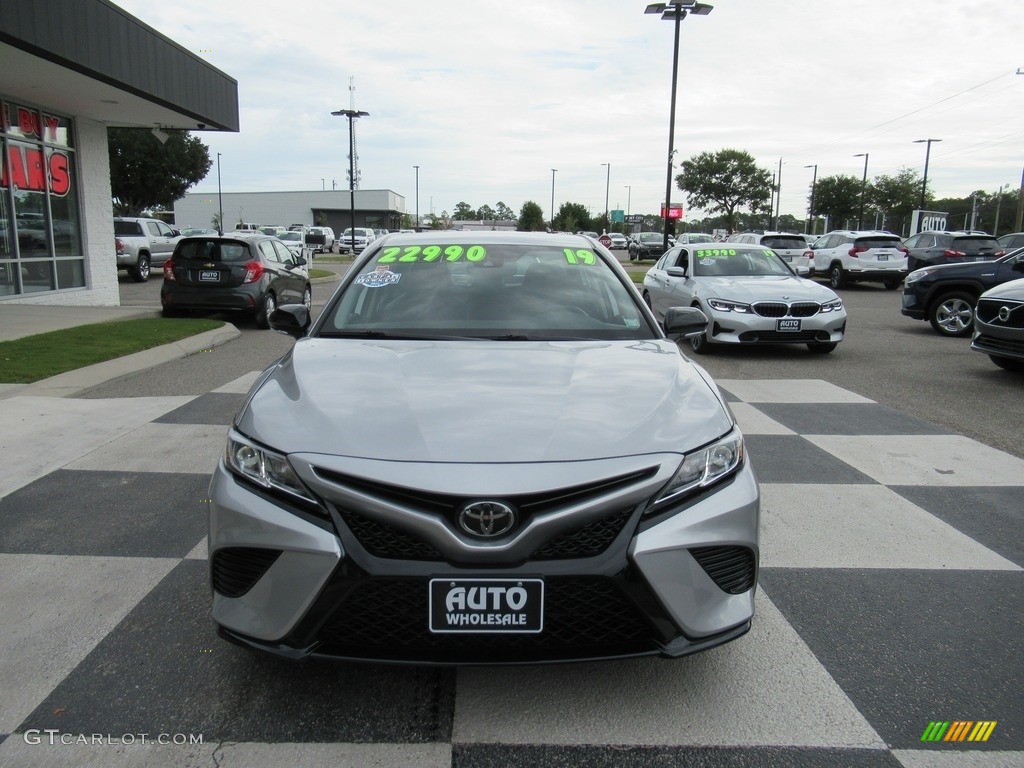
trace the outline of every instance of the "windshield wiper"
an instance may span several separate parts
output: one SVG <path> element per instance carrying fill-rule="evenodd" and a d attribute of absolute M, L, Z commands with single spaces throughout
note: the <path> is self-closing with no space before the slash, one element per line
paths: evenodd
<path fill-rule="evenodd" d="M 400 331 L 387 332 L 379 330 L 366 329 L 364 330 L 341 330 L 320 332 L 317 337 L 326 338 L 366 338 L 400 340 L 476 340 L 480 337 L 424 333 L 426 334 L 411 333 Z"/>

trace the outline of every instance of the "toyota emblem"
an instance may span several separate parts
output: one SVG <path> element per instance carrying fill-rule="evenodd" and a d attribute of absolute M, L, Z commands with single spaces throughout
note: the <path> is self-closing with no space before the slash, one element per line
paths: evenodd
<path fill-rule="evenodd" d="M 502 535 L 513 528 L 516 518 L 516 513 L 512 507 L 500 501 L 477 501 L 466 505 L 460 512 L 458 516 L 459 525 L 465 532 L 474 536 L 489 538 Z"/>

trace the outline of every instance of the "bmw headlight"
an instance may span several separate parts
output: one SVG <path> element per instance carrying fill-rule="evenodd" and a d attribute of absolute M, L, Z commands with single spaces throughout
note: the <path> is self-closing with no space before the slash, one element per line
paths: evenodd
<path fill-rule="evenodd" d="M 737 428 L 727 436 L 704 448 L 686 455 L 675 474 L 655 503 L 656 507 L 670 500 L 677 500 L 683 495 L 700 490 L 716 483 L 736 472 L 743 462 L 744 454 L 744 443 L 742 434 Z"/>
<path fill-rule="evenodd" d="M 751 309 L 750 305 L 738 302 L 729 301 L 721 299 L 716 298 L 707 300 L 707 304 L 714 310 L 725 312 L 750 313 Z"/>
<path fill-rule="evenodd" d="M 303 485 L 285 456 L 260 446 L 244 438 L 238 432 L 231 430 L 228 436 L 225 459 L 228 466 L 232 471 L 261 486 L 280 490 L 309 501 L 315 501 Z"/>
<path fill-rule="evenodd" d="M 822 303 L 821 308 L 821 313 L 836 312 L 843 310 L 843 304 L 842 300 L 837 298 L 837 299 Z"/>

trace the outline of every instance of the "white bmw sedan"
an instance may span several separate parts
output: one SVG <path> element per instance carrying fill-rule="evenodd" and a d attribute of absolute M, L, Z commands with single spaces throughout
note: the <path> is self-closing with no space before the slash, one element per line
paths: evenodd
<path fill-rule="evenodd" d="M 641 295 L 661 321 L 670 307 L 699 307 L 711 320 L 705 334 L 690 338 L 693 352 L 708 353 L 714 344 L 752 344 L 805 343 L 813 353 L 830 353 L 844 337 L 847 315 L 841 299 L 830 288 L 799 276 L 772 250 L 761 246 L 736 243 L 681 245 L 671 248 L 645 276 Z"/>

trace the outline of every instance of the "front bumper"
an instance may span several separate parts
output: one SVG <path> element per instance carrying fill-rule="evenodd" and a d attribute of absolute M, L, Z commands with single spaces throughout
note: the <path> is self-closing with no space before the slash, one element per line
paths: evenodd
<path fill-rule="evenodd" d="M 711 310 L 706 310 L 711 321 L 708 339 L 711 343 L 734 344 L 836 343 L 844 338 L 847 317 L 846 312 L 820 314 L 802 318 L 776 318 Z M 778 324 L 778 320 L 800 320 L 799 328 L 795 330 L 782 330 Z"/>
<path fill-rule="evenodd" d="M 758 563 L 759 494 L 749 462 L 726 482 L 678 507 L 644 519 L 646 502 L 674 471 L 679 457 L 657 456 L 615 461 L 626 474 L 661 460 L 662 466 L 630 486 L 565 510 L 539 514 L 507 546 L 464 548 L 456 532 L 430 514 L 390 517 L 389 502 L 372 499 L 364 488 L 344 488 L 344 480 L 315 478 L 316 492 L 325 500 L 322 512 L 294 507 L 238 479 L 221 464 L 212 478 L 209 541 L 214 618 L 226 639 L 288 658 L 322 657 L 411 663 L 470 664 L 535 663 L 651 655 L 680 656 L 727 642 L 747 632 L 753 615 Z M 544 628 L 540 633 L 432 633 L 428 626 L 428 584 L 431 578 L 541 579 L 544 583 Z M 476 468 L 472 471 L 526 478 L 531 467 Z M 312 479 L 308 465 L 295 468 L 305 481 Z M 550 467 L 538 471 L 550 480 L 559 474 Z M 608 464 L 596 468 L 607 477 Z"/>

